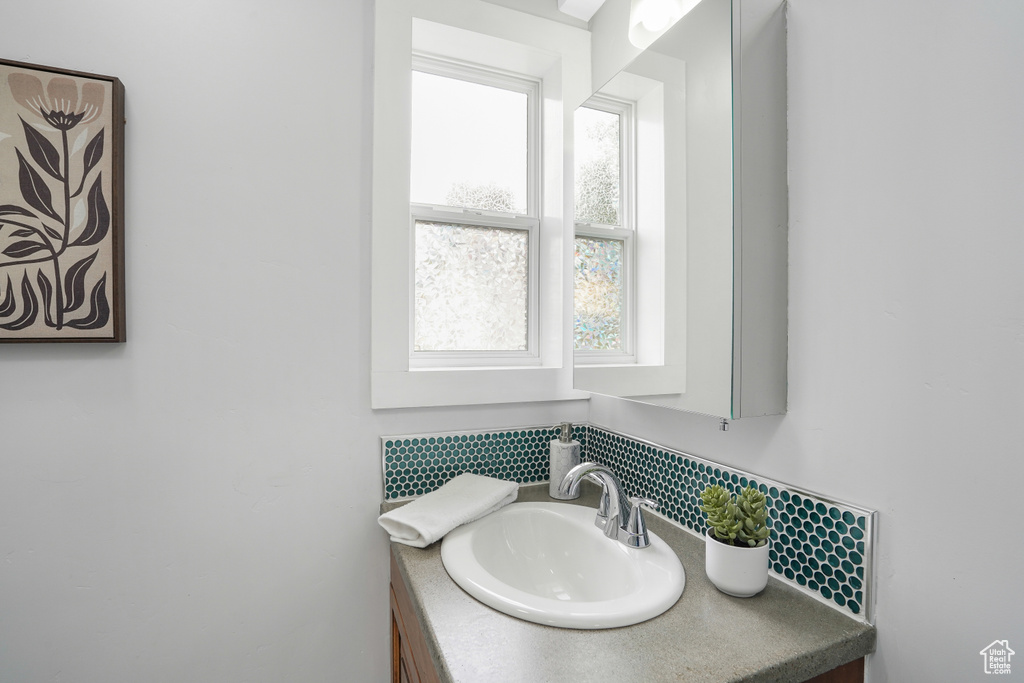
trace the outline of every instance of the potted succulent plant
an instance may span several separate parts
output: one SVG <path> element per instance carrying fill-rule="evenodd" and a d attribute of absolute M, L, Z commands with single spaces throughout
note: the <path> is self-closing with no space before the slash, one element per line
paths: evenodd
<path fill-rule="evenodd" d="M 702 492 L 700 508 L 705 512 L 708 522 L 706 537 L 706 571 L 710 580 L 722 592 L 738 597 L 750 597 L 763 590 L 767 583 L 769 558 L 768 538 L 771 532 L 767 522 L 768 508 L 766 496 L 751 485 L 733 496 L 720 485 L 710 485 Z"/>

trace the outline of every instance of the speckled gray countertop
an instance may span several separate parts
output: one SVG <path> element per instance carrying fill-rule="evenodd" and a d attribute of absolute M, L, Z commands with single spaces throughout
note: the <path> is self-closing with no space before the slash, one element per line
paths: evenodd
<path fill-rule="evenodd" d="M 719 592 L 705 576 L 703 541 L 662 518 L 648 514 L 648 527 L 677 551 L 686 573 L 685 590 L 677 603 L 661 616 L 633 626 L 604 630 L 581 630 L 554 628 L 520 620 L 496 611 L 473 599 L 452 581 L 442 565 L 439 542 L 421 550 L 392 542 L 391 547 L 409 591 L 441 680 L 450 683 L 520 682 L 529 683 L 579 681 L 589 683 L 633 681 L 652 683 L 672 681 L 803 681 L 874 651 L 875 628 L 847 617 L 771 576 L 765 591 L 752 598 L 734 598 Z M 521 487 L 519 501 L 550 501 L 545 484 Z M 578 502 L 596 508 L 596 488 L 590 488 Z M 384 503 L 383 511 L 397 506 L 393 503 Z"/>

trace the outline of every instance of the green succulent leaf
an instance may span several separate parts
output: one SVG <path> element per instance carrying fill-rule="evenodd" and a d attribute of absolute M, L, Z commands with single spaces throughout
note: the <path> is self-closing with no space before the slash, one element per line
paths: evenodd
<path fill-rule="evenodd" d="M 764 545 L 771 532 L 767 524 L 768 513 L 766 497 L 754 487 L 748 486 L 737 495 L 738 506 L 741 511 L 740 515 L 743 523 L 738 535 L 741 541 L 752 547 Z"/>

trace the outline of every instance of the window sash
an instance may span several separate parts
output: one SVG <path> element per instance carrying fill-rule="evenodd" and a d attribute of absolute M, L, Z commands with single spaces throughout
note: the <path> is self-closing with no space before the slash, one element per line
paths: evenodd
<path fill-rule="evenodd" d="M 409 334 L 409 369 L 476 367 L 540 366 L 540 301 L 539 246 L 541 193 L 541 82 L 537 80 L 456 60 L 414 53 L 412 66 L 413 70 L 523 93 L 527 95 L 527 180 L 526 215 L 439 205 L 410 203 L 409 294 L 408 298 Z M 416 225 L 417 221 L 487 228 L 505 228 L 523 230 L 528 234 L 527 294 L 527 349 L 519 351 L 415 351 L 415 283 Z"/>
<path fill-rule="evenodd" d="M 636 152 L 635 103 L 627 100 L 595 94 L 583 106 L 619 115 L 619 225 L 610 225 L 591 223 L 575 223 L 575 236 L 623 241 L 622 286 L 622 351 L 579 350 L 574 347 L 574 364 L 632 364 L 636 362 L 636 311 L 635 292 L 636 268 L 635 227 L 636 221 L 635 204 Z"/>
<path fill-rule="evenodd" d="M 635 225 L 635 180 L 636 175 L 635 132 L 635 103 L 602 95 L 593 95 L 583 106 L 619 116 L 619 223 L 611 225 L 583 222 L 576 222 L 577 230 L 582 226 L 601 226 L 626 229 L 632 231 Z"/>
<path fill-rule="evenodd" d="M 539 326 L 539 244 L 540 222 L 535 219 L 474 210 L 444 209 L 423 205 L 412 205 L 410 224 L 410 262 L 409 267 L 411 275 L 409 286 L 409 332 L 410 368 L 540 365 L 539 347 L 540 333 Z M 482 228 L 499 228 L 521 230 L 527 234 L 527 321 L 526 338 L 527 348 L 523 350 L 482 350 L 478 351 L 460 350 L 416 351 L 415 347 L 416 229 L 416 222 L 440 223 Z"/>
<path fill-rule="evenodd" d="M 412 70 L 517 92 L 527 95 L 527 203 L 526 214 L 511 214 L 539 218 L 541 202 L 541 110 L 541 85 L 540 81 L 498 70 L 451 59 L 421 54 L 413 54 Z M 446 207 L 453 210 L 458 210 L 463 207 Z"/>

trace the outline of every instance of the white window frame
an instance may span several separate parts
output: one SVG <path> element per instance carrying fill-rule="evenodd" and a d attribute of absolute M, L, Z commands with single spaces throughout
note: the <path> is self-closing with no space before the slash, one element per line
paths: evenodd
<path fill-rule="evenodd" d="M 480 366 L 523 366 L 540 364 L 540 298 L 539 253 L 540 209 L 542 198 L 542 181 L 540 165 L 542 137 L 541 120 L 542 85 L 541 80 L 452 59 L 414 52 L 411 70 L 525 94 L 527 98 L 527 158 L 526 213 L 522 214 L 416 203 L 410 203 L 410 231 L 409 353 L 410 368 L 450 368 Z M 462 225 L 469 227 L 517 229 L 526 232 L 528 246 L 527 349 L 519 351 L 482 350 L 478 351 L 415 351 L 415 228 L 417 221 Z"/>
<path fill-rule="evenodd" d="M 591 95 L 590 32 L 481 0 L 376 0 L 374 18 L 373 118 L 371 228 L 370 382 L 371 406 L 375 409 L 489 404 L 586 399 L 590 394 L 573 389 L 573 361 L 570 311 L 572 304 L 571 267 L 572 220 L 571 143 L 566 147 L 565 134 L 571 134 L 572 112 Z M 411 68 L 413 52 L 441 56 L 542 79 L 544 94 L 541 162 L 545 188 L 541 201 L 538 257 L 540 286 L 545 292 L 540 301 L 540 365 L 443 368 L 411 367 L 409 354 L 410 258 L 412 251 L 409 196 L 411 133 Z"/>
<path fill-rule="evenodd" d="M 597 94 L 589 99 L 581 106 L 619 116 L 619 225 L 613 226 L 591 223 L 574 223 L 574 236 L 623 241 L 622 286 L 622 351 L 599 350 L 574 350 L 575 365 L 632 364 L 636 362 L 635 346 L 636 342 L 636 250 L 635 245 L 636 229 L 636 103 L 629 100 Z"/>
<path fill-rule="evenodd" d="M 688 201 L 684 189 L 687 185 L 685 160 L 664 151 L 685 144 L 687 114 L 684 92 L 667 84 L 685 82 L 686 71 L 676 71 L 677 63 L 664 64 L 657 54 L 649 51 L 643 54 L 656 61 L 656 69 L 649 62 L 638 71 L 619 74 L 601 87 L 601 94 L 636 102 L 635 177 L 636 202 L 634 206 L 634 253 L 635 319 L 644 336 L 634 338 L 635 363 L 575 363 L 575 387 L 600 394 L 640 398 L 685 393 L 687 380 L 686 360 L 687 270 L 685 261 L 669 263 L 663 258 L 666 253 L 687 254 L 688 236 L 686 221 Z"/>

